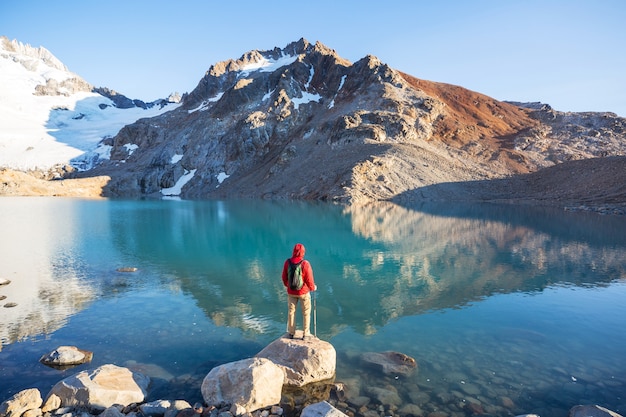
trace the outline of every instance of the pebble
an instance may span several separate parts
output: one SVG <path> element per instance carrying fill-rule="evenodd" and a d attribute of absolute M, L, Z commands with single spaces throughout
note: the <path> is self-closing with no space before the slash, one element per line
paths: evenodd
<path fill-rule="evenodd" d="M 11 283 L 11 281 L 7 279 L 4 279 L 0 278 L 0 286 L 2 286 L 7 285 Z"/>

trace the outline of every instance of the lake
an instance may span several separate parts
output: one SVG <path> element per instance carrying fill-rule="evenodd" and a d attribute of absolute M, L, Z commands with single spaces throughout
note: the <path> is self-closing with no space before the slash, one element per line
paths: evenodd
<path fill-rule="evenodd" d="M 543 417 L 563 416 L 576 404 L 598 404 L 624 415 L 626 405 L 626 218 L 520 206 L 429 204 L 408 208 L 386 203 L 349 208 L 323 203 L 260 201 L 145 201 L 7 197 L 0 199 L 0 278 L 12 281 L 0 287 L 0 369 L 0 402 L 22 389 L 37 387 L 44 397 L 54 383 L 81 370 L 109 363 L 140 369 L 155 379 L 151 398 L 185 398 L 190 402 L 201 401 L 200 383 L 215 365 L 251 357 L 285 332 L 287 303 L 280 272 L 295 243 L 304 243 L 317 282 L 315 329 L 318 337 L 331 343 L 337 351 L 337 381 L 374 399 L 377 387 L 396 393 L 401 403 L 383 407 L 400 416 L 403 405 L 414 404 L 426 413 L 437 410 L 454 416 L 470 415 L 470 403 L 493 415 L 539 414 Z M 364 352 L 398 351 L 416 359 L 419 370 L 413 375 L 396 377 L 377 374 L 359 359 Z M 41 356 L 64 344 L 95 352 L 92 363 L 65 370 L 51 369 L 37 362 Z M 125 267 L 137 268 L 137 272 L 118 272 Z"/>

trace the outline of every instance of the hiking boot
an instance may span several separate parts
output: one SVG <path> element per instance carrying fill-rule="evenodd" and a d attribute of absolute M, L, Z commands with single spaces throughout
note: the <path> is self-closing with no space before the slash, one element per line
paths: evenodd
<path fill-rule="evenodd" d="M 315 337 L 312 335 L 304 335 L 302 340 L 306 341 L 313 340 Z"/>

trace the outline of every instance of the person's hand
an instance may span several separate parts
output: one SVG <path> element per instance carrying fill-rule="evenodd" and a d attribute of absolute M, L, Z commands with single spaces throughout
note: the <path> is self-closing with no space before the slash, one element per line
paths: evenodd
<path fill-rule="evenodd" d="M 313 291 L 317 291 L 317 285 L 314 285 L 314 287 Z"/>

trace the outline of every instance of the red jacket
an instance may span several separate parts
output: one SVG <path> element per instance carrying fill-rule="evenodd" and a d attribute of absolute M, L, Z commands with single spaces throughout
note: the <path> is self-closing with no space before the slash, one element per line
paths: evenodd
<path fill-rule="evenodd" d="M 313 272 L 310 264 L 307 260 L 303 260 L 305 252 L 305 247 L 299 243 L 294 246 L 292 257 L 285 260 L 282 273 L 282 280 L 284 285 L 287 289 L 288 294 L 295 295 L 303 295 L 311 291 L 316 291 L 316 286 L 314 280 Z M 289 263 L 290 259 L 293 264 L 302 261 L 301 267 L 302 269 L 302 276 L 304 284 L 300 290 L 293 290 L 288 287 L 288 273 Z"/>

